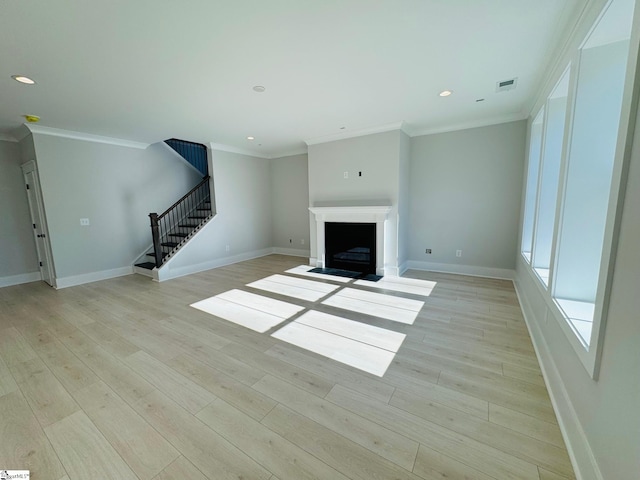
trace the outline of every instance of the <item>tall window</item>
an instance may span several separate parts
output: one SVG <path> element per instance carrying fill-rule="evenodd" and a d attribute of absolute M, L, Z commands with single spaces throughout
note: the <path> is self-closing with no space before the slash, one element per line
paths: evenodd
<path fill-rule="evenodd" d="M 628 0 L 615 0 L 609 7 L 579 52 L 577 82 L 563 196 L 563 206 L 560 219 L 553 296 L 586 347 L 590 345 L 602 256 L 621 112 L 633 13 L 633 2 Z"/>
<path fill-rule="evenodd" d="M 610 0 L 600 17 L 576 53 L 571 65 L 562 76 L 531 124 L 529 155 L 523 222 L 521 252 L 542 289 L 548 305 L 586 368 L 595 378 L 608 299 L 606 295 L 611 281 L 610 269 L 619 191 L 625 158 L 624 148 L 632 114 L 631 103 L 636 62 L 640 46 L 630 42 L 635 0 Z"/>
<path fill-rule="evenodd" d="M 567 70 L 549 97 L 546 103 L 546 114 L 543 129 L 543 141 L 535 222 L 532 261 L 532 266 L 544 285 L 548 285 L 551 261 L 551 257 L 560 172 L 565 126 L 569 80 L 569 71 Z"/>
<path fill-rule="evenodd" d="M 544 108 L 538 114 L 533 122 L 531 127 L 526 190 L 524 215 L 521 245 L 521 252 L 527 262 L 531 262 L 533 231 L 536 201 L 542 139 Z"/>

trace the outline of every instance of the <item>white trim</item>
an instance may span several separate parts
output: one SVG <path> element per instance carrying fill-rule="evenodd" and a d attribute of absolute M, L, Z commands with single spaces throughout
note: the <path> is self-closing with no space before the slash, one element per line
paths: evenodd
<path fill-rule="evenodd" d="M 306 155 L 308 154 L 308 150 L 305 146 L 305 148 L 301 148 L 296 150 L 281 152 L 274 154 L 272 154 L 268 157 L 271 159 L 277 159 L 282 158 L 299 155 Z"/>
<path fill-rule="evenodd" d="M 401 263 L 399 267 L 398 268 L 398 276 L 402 276 L 409 268 L 408 265 L 408 261 L 404 261 L 406 262 Z"/>
<path fill-rule="evenodd" d="M 304 257 L 308 258 L 310 254 L 309 250 L 287 248 L 273 247 L 272 252 L 274 254 L 287 255 L 291 256 Z"/>
<path fill-rule="evenodd" d="M 150 278 L 155 279 L 154 270 L 158 270 L 154 268 L 153 270 L 146 269 L 135 265 L 133 267 L 133 272 L 134 274 L 138 274 L 149 277 Z"/>
<path fill-rule="evenodd" d="M 58 289 L 65 288 L 107 279 L 128 275 L 133 273 L 133 267 L 130 266 L 113 269 L 100 271 L 77 275 L 67 277 L 57 278 L 55 282 L 56 284 L 55 288 Z"/>
<path fill-rule="evenodd" d="M 273 253 L 273 248 L 268 248 L 259 250 L 247 252 L 232 256 L 220 258 L 205 262 L 179 267 L 175 269 L 171 269 L 169 264 L 162 266 L 158 271 L 158 281 L 161 282 L 172 279 L 228 265 L 265 256 Z"/>
<path fill-rule="evenodd" d="M 535 317 L 526 296 L 521 295 L 517 278 L 513 282 L 516 293 L 543 376 L 550 398 L 577 480 L 604 480 L 577 414 L 570 399 L 552 355 L 541 331 L 538 326 L 539 321 L 532 321 Z"/>
<path fill-rule="evenodd" d="M 421 270 L 444 273 L 458 274 L 472 276 L 500 279 L 512 280 L 515 276 L 515 270 L 468 265 L 463 265 L 438 263 L 410 260 L 406 262 L 407 269 Z"/>
<path fill-rule="evenodd" d="M 70 131 L 61 129 L 30 124 L 24 124 L 30 132 L 40 134 L 73 139 L 87 141 L 97 143 L 101 143 L 140 149 L 146 149 L 150 144 L 128 140 L 85 133 L 84 132 Z"/>
<path fill-rule="evenodd" d="M 408 135 L 411 136 L 406 130 L 407 126 L 405 122 L 398 122 L 389 124 L 365 128 L 352 131 L 347 131 L 313 138 L 305 140 L 305 142 L 308 146 L 312 145 L 321 144 L 346 139 L 369 135 L 373 134 L 389 132 L 390 131 L 401 130 Z"/>
<path fill-rule="evenodd" d="M 42 278 L 40 272 L 29 272 L 31 273 L 19 274 L 10 276 L 0 277 L 0 288 L 5 287 L 27 283 L 41 281 Z"/>
<path fill-rule="evenodd" d="M 466 122 L 456 123 L 444 126 L 434 127 L 432 128 L 416 129 L 412 131 L 411 137 L 415 137 L 464 130 L 475 128 L 490 126 L 517 121 L 528 119 L 528 114 L 520 112 L 515 114 L 511 114 L 488 118 Z"/>
<path fill-rule="evenodd" d="M 221 151 L 230 153 L 234 153 L 244 155 L 260 158 L 268 159 L 272 158 L 269 154 L 263 153 L 248 149 L 240 148 L 228 145 L 210 142 L 210 148 L 213 150 Z"/>
<path fill-rule="evenodd" d="M 325 258 L 325 222 L 351 223 L 375 223 L 376 239 L 376 262 L 375 266 L 377 275 L 398 275 L 397 265 L 386 255 L 385 244 L 385 237 L 387 233 L 386 221 L 389 213 L 393 207 L 389 205 L 377 205 L 373 206 L 341 206 L 309 207 L 310 211 L 314 214 L 316 222 L 316 250 L 315 255 L 318 261 L 311 264 L 321 268 L 326 267 Z"/>
<path fill-rule="evenodd" d="M 10 142 L 17 143 L 18 141 L 15 137 L 7 133 L 4 133 L 0 132 L 0 141 L 5 141 Z"/>

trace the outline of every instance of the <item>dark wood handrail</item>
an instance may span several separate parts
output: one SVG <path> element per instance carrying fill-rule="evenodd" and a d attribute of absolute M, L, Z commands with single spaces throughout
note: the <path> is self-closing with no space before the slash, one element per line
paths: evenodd
<path fill-rule="evenodd" d="M 195 191 L 207 182 L 208 182 L 211 176 L 207 175 L 203 179 L 199 184 L 194 187 L 187 193 L 170 207 L 157 217 L 159 221 L 160 220 L 194 192 Z"/>

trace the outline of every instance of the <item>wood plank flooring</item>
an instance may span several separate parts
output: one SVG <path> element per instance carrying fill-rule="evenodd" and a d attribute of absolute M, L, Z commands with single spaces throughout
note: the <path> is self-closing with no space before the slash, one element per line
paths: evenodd
<path fill-rule="evenodd" d="M 136 479 L 140 480 L 287 479 L 539 480 L 575 478 L 512 284 L 508 281 L 414 271 L 404 277 L 430 281 L 433 288 L 413 287 L 404 292 L 364 283 L 334 281 L 295 274 L 301 258 L 273 255 L 161 283 L 135 275 L 55 291 L 41 282 L 0 289 L 0 468 L 31 470 L 32 480 Z M 407 335 L 385 374 L 381 378 L 279 340 L 269 334 L 312 310 Z M 292 297 L 247 285 L 273 275 L 316 282 L 337 294 L 346 288 L 423 302 L 412 325 L 375 315 L 376 305 L 350 311 L 325 301 L 326 295 Z M 299 306 L 303 310 L 265 333 L 249 330 L 188 305 L 234 289 Z"/>

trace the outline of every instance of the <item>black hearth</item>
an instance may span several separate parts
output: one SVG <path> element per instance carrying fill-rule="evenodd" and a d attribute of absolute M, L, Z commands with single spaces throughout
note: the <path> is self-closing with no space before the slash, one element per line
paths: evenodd
<path fill-rule="evenodd" d="M 325 222 L 325 267 L 340 269 L 370 274 L 376 274 L 376 223 L 343 223 Z"/>

